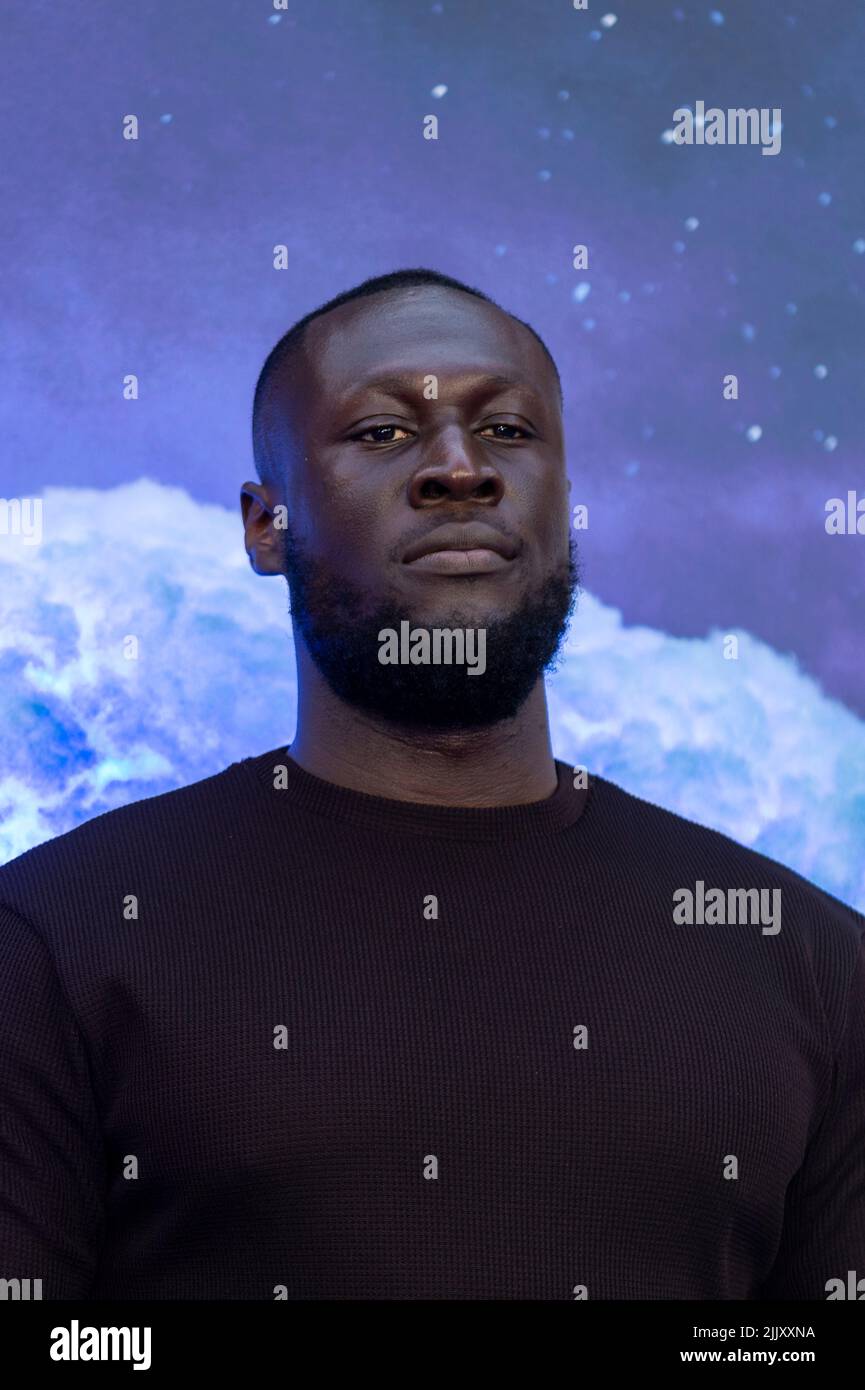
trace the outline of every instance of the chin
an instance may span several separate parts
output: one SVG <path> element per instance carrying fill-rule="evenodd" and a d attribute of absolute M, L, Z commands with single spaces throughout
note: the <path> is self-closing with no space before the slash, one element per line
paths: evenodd
<path fill-rule="evenodd" d="M 476 581 L 446 583 L 425 601 L 419 602 L 416 595 L 405 595 L 400 606 L 405 614 L 409 615 L 412 621 L 428 625 L 434 622 L 445 622 L 450 618 L 463 624 L 489 625 L 512 616 L 526 601 L 526 595 L 521 592 L 513 595 L 511 601 L 503 603 L 501 593 L 491 592 L 493 586 L 484 585 L 480 579 Z"/>

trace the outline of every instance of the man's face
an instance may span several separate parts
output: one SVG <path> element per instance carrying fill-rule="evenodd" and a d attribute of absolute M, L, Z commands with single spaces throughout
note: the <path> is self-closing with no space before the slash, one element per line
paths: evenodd
<path fill-rule="evenodd" d="M 399 722 L 445 727 L 492 722 L 515 712 L 548 664 L 563 633 L 577 583 L 575 547 L 571 544 L 558 388 L 552 365 L 531 333 L 500 310 L 465 294 L 436 286 L 373 295 L 344 305 L 309 324 L 302 357 L 278 399 L 285 423 L 282 432 L 288 529 L 284 534 L 283 570 L 290 582 L 293 618 L 316 664 L 336 692 L 351 702 Z M 405 618 L 413 627 L 478 629 L 486 633 L 486 672 L 471 677 L 459 666 L 382 665 L 378 658 L 382 628 L 398 629 Z"/>

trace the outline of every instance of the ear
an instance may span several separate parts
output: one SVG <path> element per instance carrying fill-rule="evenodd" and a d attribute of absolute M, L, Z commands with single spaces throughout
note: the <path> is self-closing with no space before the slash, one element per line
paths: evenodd
<path fill-rule="evenodd" d="M 245 546 L 253 571 L 261 575 L 277 575 L 282 573 L 282 548 L 280 531 L 275 523 L 276 508 L 284 509 L 284 503 L 279 502 L 273 489 L 267 485 L 247 481 L 241 488 L 240 503 L 244 526 Z"/>

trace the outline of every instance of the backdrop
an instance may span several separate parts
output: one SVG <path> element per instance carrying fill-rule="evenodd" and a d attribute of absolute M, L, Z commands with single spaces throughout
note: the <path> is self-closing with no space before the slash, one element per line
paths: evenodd
<path fill-rule="evenodd" d="M 589 509 L 581 540 L 585 589 L 564 657 L 550 684 L 556 752 L 776 857 L 865 909 L 865 665 L 863 650 L 862 419 L 865 269 L 863 86 L 865 14 L 862 3 L 734 0 L 717 9 L 702 3 L 526 0 L 147 0 L 31 3 L 4 11 L 7 59 L 3 89 L 5 330 L 0 541 L 0 859 L 114 806 L 182 784 L 293 736 L 295 679 L 284 585 L 252 576 L 242 548 L 237 490 L 252 473 L 249 426 L 252 386 L 267 350 L 296 317 L 369 275 L 422 264 L 467 280 L 537 327 L 556 357 L 563 377 L 572 500 Z M 708 143 L 701 112 L 751 107 L 770 114 L 772 143 Z M 845 530 L 831 524 L 832 498 L 844 503 Z M 694 114 L 691 145 L 680 136 L 685 108 Z"/>

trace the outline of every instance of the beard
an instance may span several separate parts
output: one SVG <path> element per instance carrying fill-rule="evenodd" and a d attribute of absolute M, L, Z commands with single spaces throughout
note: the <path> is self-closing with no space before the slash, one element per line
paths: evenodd
<path fill-rule="evenodd" d="M 552 569 L 537 588 L 524 593 L 515 609 L 506 615 L 471 619 L 457 608 L 421 624 L 404 603 L 382 600 L 368 594 L 306 553 L 288 525 L 283 530 L 282 572 L 289 584 L 291 618 L 320 674 L 340 700 L 376 718 L 410 729 L 453 731 L 491 725 L 512 718 L 527 699 L 543 672 L 553 668 L 579 592 L 580 569 L 575 538 L 570 535 L 567 561 Z M 485 632 L 485 670 L 470 677 L 466 664 L 381 664 L 379 655 L 383 630 L 400 630 L 404 621 L 413 629 L 479 629 Z"/>

